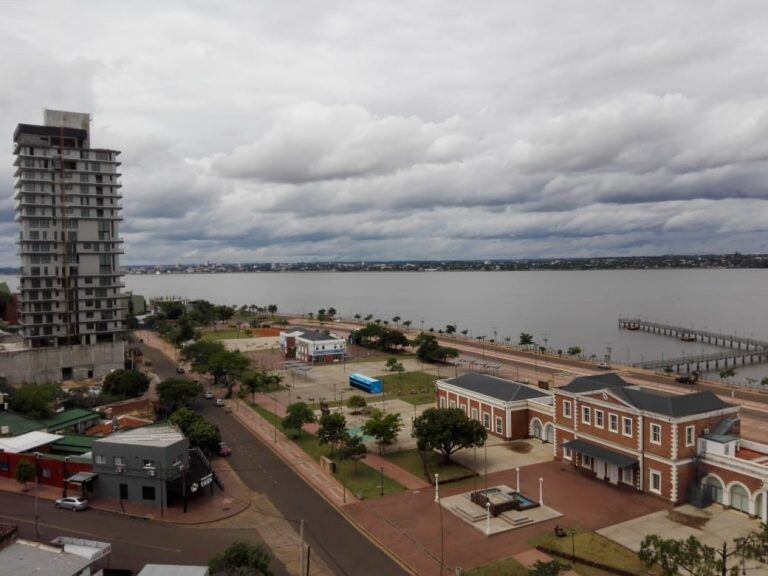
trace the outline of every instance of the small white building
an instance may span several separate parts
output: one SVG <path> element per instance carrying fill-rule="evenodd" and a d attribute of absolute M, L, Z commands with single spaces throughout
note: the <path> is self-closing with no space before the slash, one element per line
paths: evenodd
<path fill-rule="evenodd" d="M 287 358 L 294 358 L 302 362 L 310 364 L 338 362 L 344 359 L 346 352 L 346 340 L 332 333 L 326 333 L 317 331 L 300 329 L 291 329 L 280 333 L 279 340 L 280 349 Z"/>

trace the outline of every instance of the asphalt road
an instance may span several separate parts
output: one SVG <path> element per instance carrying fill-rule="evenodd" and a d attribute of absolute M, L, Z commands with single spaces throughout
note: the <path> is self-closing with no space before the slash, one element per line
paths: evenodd
<path fill-rule="evenodd" d="M 398 564 L 360 533 L 331 505 L 266 446 L 231 415 L 214 406 L 213 402 L 199 399 L 195 406 L 207 419 L 219 426 L 223 438 L 234 450 L 228 461 L 243 481 L 251 490 L 266 495 L 285 518 L 297 521 L 303 519 L 305 523 L 305 536 L 314 553 L 320 555 L 330 569 L 339 575 L 394 576 L 407 574 Z M 161 378 L 178 377 L 173 364 L 161 352 L 140 343 L 144 357 L 152 361 L 151 370 Z"/>
<path fill-rule="evenodd" d="M 18 525 L 21 538 L 48 542 L 61 535 L 109 542 L 113 546 L 109 566 L 137 571 L 147 563 L 184 564 L 206 565 L 212 556 L 228 547 L 234 540 L 259 541 L 254 530 L 207 527 L 201 528 L 162 524 L 113 514 L 92 509 L 78 513 L 53 508 L 51 501 L 39 500 L 39 516 L 40 537 L 35 537 L 33 498 L 23 495 L 0 493 L 0 522 Z M 277 560 L 273 560 L 272 567 L 279 576 L 287 575 L 287 571 Z"/>
<path fill-rule="evenodd" d="M 369 576 L 394 576 L 406 573 L 401 567 L 353 527 L 338 511 L 319 495 L 297 474 L 232 416 L 209 402 L 199 409 L 201 413 L 220 428 L 223 437 L 234 450 L 229 462 L 248 487 L 255 491 L 266 494 L 284 517 L 294 520 L 304 519 L 306 540 L 336 574 L 355 576 L 362 574 Z"/>

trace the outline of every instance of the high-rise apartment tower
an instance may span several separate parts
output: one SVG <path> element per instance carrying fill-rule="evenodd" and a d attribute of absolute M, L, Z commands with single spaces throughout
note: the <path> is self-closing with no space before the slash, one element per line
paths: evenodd
<path fill-rule="evenodd" d="M 43 125 L 18 124 L 14 134 L 16 219 L 20 226 L 20 326 L 25 345 L 31 348 L 56 347 L 116 342 L 122 339 L 125 300 L 120 290 L 122 286 L 119 256 L 123 251 L 118 229 L 121 216 L 118 151 L 104 148 L 91 148 L 89 114 L 45 109 Z"/>

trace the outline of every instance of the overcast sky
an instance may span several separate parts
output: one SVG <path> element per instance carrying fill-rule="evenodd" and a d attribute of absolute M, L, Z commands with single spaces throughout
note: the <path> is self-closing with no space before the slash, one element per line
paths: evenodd
<path fill-rule="evenodd" d="M 680 253 L 768 252 L 768 4 L 763 0 L 644 2 L 589 1 L 401 2 L 394 1 L 244 2 L 44 2 L 0 1 L 0 131 L 7 139 L 0 160 L 0 265 L 16 265 L 13 205 L 12 132 L 18 122 L 41 123 L 43 107 L 92 112 L 92 144 L 122 150 L 125 263 L 159 262 L 505 258 Z"/>

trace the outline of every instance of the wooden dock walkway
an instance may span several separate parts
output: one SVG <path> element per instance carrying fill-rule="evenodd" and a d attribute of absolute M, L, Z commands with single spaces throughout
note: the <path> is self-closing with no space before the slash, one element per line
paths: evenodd
<path fill-rule="evenodd" d="M 630 330 L 639 330 L 688 341 L 695 341 L 729 349 L 720 352 L 669 358 L 635 363 L 634 366 L 652 370 L 672 370 L 678 373 L 682 371 L 689 373 L 694 370 L 698 372 L 703 371 L 717 370 L 731 366 L 768 362 L 768 342 L 750 337 L 743 337 L 680 326 L 645 321 L 637 318 L 618 318 L 619 328 Z"/>
<path fill-rule="evenodd" d="M 747 337 L 685 327 L 646 321 L 636 318 L 619 318 L 618 322 L 620 328 L 631 330 L 639 330 L 680 339 L 687 339 L 726 348 L 747 349 L 768 349 L 768 341 Z"/>

